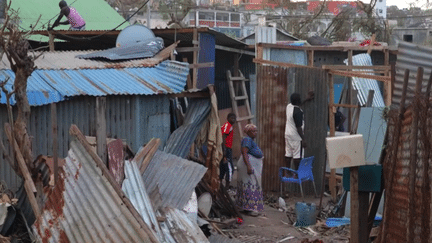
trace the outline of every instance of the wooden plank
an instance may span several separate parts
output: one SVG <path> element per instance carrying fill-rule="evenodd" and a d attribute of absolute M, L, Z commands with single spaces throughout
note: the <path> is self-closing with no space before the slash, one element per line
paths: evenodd
<path fill-rule="evenodd" d="M 254 115 L 249 115 L 251 116 L 241 117 L 237 118 L 236 121 L 238 122 L 246 120 L 249 120 L 254 118 Z"/>
<path fill-rule="evenodd" d="M 55 51 L 54 38 L 55 37 L 50 31 L 48 35 L 49 37 L 49 51 Z"/>
<path fill-rule="evenodd" d="M 79 143 L 83 146 L 86 151 L 101 170 L 102 175 L 106 178 L 113 188 L 114 190 L 135 219 L 138 223 L 141 226 L 148 236 L 151 242 L 159 242 L 154 235 L 147 224 L 144 221 L 142 217 L 122 190 L 120 185 L 118 185 L 112 175 L 106 167 L 105 163 L 101 159 L 93 150 L 90 145 L 87 141 L 85 137 L 76 125 L 72 125 L 69 131 L 70 135 L 75 137 Z"/>
<path fill-rule="evenodd" d="M 372 49 L 374 46 L 375 40 L 376 38 L 376 34 L 374 34 L 376 33 L 372 34 L 370 45 L 368 47 L 367 54 L 368 54 L 370 55 L 372 51 Z"/>
<path fill-rule="evenodd" d="M 370 233 L 372 229 L 373 224 L 381 199 L 383 192 L 382 190 L 381 192 L 373 193 L 371 200 L 371 202 L 369 206 L 367 224 L 367 235 L 369 238 Z"/>
<path fill-rule="evenodd" d="M 144 159 L 152 148 L 154 147 L 157 142 L 157 140 L 156 138 L 152 138 L 145 146 L 140 148 L 139 150 L 135 155 L 135 156 L 132 161 L 133 162 L 137 163 L 137 167 L 140 168 L 142 164 Z"/>
<path fill-rule="evenodd" d="M 58 181 L 58 131 L 57 116 L 57 112 L 56 103 L 51 103 L 51 114 L 52 134 L 53 152 L 54 168 L 54 185 L 56 185 Z"/>
<path fill-rule="evenodd" d="M 261 64 L 265 64 L 277 66 L 286 67 L 297 67 L 304 68 L 308 66 L 302 65 L 293 64 L 289 63 L 277 62 L 265 60 L 254 58 L 253 61 L 254 63 Z M 321 68 L 314 67 L 310 67 L 308 68 L 314 68 L 319 69 Z"/>
<path fill-rule="evenodd" d="M 236 54 L 234 54 L 233 65 L 233 75 L 234 77 L 238 77 L 239 75 L 239 56 L 236 52 Z"/>
<path fill-rule="evenodd" d="M 187 79 L 187 89 L 192 89 L 193 87 L 191 78 L 190 74 L 188 74 Z M 188 59 L 187 58 L 183 58 L 183 62 L 184 62 L 188 63 Z"/>
<path fill-rule="evenodd" d="M 203 63 L 189 64 L 189 68 L 192 69 L 196 70 L 198 68 L 207 68 L 214 67 L 214 62 L 206 62 L 208 63 Z"/>
<path fill-rule="evenodd" d="M 373 102 L 374 94 L 375 91 L 373 90 L 369 90 L 368 96 L 366 104 L 366 107 L 372 107 Z"/>
<path fill-rule="evenodd" d="M 12 131 L 11 126 L 7 123 L 5 123 L 4 127 L 6 135 L 8 138 L 9 142 L 14 148 L 16 158 L 20 170 L 24 180 L 24 185 L 29 201 L 34 213 L 36 218 L 40 218 L 41 214 L 35 195 L 37 192 L 36 188 L 29 171 L 26 163 L 21 153 L 18 145 L 14 137 L 12 137 Z"/>
<path fill-rule="evenodd" d="M 262 60 L 263 58 L 263 47 L 258 45 L 258 47 L 256 49 L 256 59 L 258 60 Z M 255 63 L 255 60 L 254 61 Z"/>
<path fill-rule="evenodd" d="M 344 65 L 323 65 L 321 66 L 323 69 L 340 70 L 351 70 L 355 69 L 360 70 L 366 69 L 367 70 L 376 70 L 387 71 L 391 70 L 391 66 L 389 65 L 380 65 L 366 66 L 362 66 Z"/>
<path fill-rule="evenodd" d="M 337 107 L 352 108 L 357 108 L 360 106 L 358 105 L 344 104 L 333 104 L 333 107 Z"/>
<path fill-rule="evenodd" d="M 195 66 L 194 66 L 193 70 L 192 81 L 192 89 L 196 89 L 197 88 L 198 70 Z M 194 47 L 198 47 L 199 49 L 198 34 L 197 30 L 198 29 L 194 28 L 193 33 L 193 41 Z M 194 51 L 193 54 L 193 65 L 196 65 L 198 63 L 199 51 Z"/>
<path fill-rule="evenodd" d="M 389 83 L 388 81 L 384 86 L 384 99 L 386 106 L 390 106 L 391 105 L 392 91 L 392 86 L 391 79 Z M 384 50 L 384 64 L 391 67 L 389 64 L 389 52 L 388 50 Z M 387 70 L 386 71 L 385 76 L 388 76 L 392 77 L 391 73 L 391 69 Z"/>
<path fill-rule="evenodd" d="M 154 155 L 158 149 L 158 148 L 160 144 L 160 139 L 158 138 L 157 137 L 155 145 L 153 146 L 145 157 L 141 165 L 140 170 L 141 175 L 144 174 L 145 171 Z"/>
<path fill-rule="evenodd" d="M 217 50 L 221 50 L 231 52 L 242 54 L 253 56 L 255 56 L 255 52 L 239 49 L 228 47 L 223 46 L 219 45 L 215 45 L 215 49 Z"/>
<path fill-rule="evenodd" d="M 334 78 L 332 74 L 328 72 L 329 85 L 329 89 L 330 93 L 329 94 L 329 119 L 330 133 L 330 137 L 334 137 L 335 135 L 335 120 L 334 113 L 335 115 L 334 98 Z M 331 173 L 330 178 L 329 185 L 331 193 L 332 200 L 336 202 L 336 180 L 335 175 L 336 177 L 336 171 L 335 169 L 331 169 Z"/>
<path fill-rule="evenodd" d="M 355 45 L 351 46 L 294 46 L 277 44 L 263 43 L 259 43 L 255 45 L 258 47 L 267 48 L 284 49 L 293 50 L 302 50 L 309 51 L 307 50 L 322 51 L 341 51 L 345 52 L 352 51 L 362 51 L 366 52 L 370 48 L 368 47 L 363 47 Z M 387 46 L 373 46 L 370 50 L 377 51 L 382 51 L 390 48 Z"/>
<path fill-rule="evenodd" d="M 308 53 L 308 65 L 309 67 L 313 67 L 314 65 L 314 50 L 309 50 Z"/>
<path fill-rule="evenodd" d="M 96 100 L 96 133 L 97 153 L 98 155 L 106 165 L 107 166 L 108 166 L 107 161 L 107 145 L 106 141 L 107 137 L 106 128 L 106 97 L 97 97 Z"/>
<path fill-rule="evenodd" d="M 191 52 L 198 51 L 199 51 L 199 47 L 177 47 L 175 50 L 179 53 Z"/>
<path fill-rule="evenodd" d="M 389 82 L 391 81 L 391 77 L 387 76 L 383 76 L 373 75 L 364 74 L 353 71 L 343 71 L 331 70 L 330 72 L 335 75 L 338 75 L 348 77 L 356 77 L 368 79 L 372 79 L 383 82 Z"/>

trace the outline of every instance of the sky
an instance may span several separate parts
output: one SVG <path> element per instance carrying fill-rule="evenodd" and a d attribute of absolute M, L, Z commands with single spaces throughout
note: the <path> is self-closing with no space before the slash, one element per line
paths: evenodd
<path fill-rule="evenodd" d="M 418 7 L 425 8 L 426 6 L 426 0 L 386 0 L 386 5 L 389 6 L 395 5 L 398 6 L 399 9 L 403 8 L 407 8 L 409 7 L 409 3 L 411 3 L 415 2 L 415 6 Z M 362 1 L 365 2 L 369 2 L 366 0 Z M 430 1 L 431 2 L 432 4 L 432 1 Z"/>

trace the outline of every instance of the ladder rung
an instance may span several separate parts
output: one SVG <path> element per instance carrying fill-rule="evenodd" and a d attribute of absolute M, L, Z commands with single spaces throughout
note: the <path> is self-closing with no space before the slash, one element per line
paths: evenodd
<path fill-rule="evenodd" d="M 248 98 L 248 96 L 237 96 L 233 98 L 237 101 L 238 100 L 247 100 Z"/>
<path fill-rule="evenodd" d="M 252 115 L 250 116 L 237 118 L 236 120 L 237 122 L 246 120 L 250 120 L 250 119 L 254 118 L 254 115 Z"/>

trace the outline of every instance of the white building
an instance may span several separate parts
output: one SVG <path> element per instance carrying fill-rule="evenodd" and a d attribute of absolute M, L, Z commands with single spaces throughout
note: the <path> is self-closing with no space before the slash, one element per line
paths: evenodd
<path fill-rule="evenodd" d="M 387 10 L 386 1 L 387 0 L 377 0 L 376 5 L 375 4 L 376 13 L 380 18 L 385 19 L 386 19 Z"/>

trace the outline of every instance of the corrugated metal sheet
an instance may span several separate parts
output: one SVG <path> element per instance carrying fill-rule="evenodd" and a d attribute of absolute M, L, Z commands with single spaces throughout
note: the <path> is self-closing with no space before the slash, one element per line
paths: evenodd
<path fill-rule="evenodd" d="M 357 96 L 360 104 L 365 105 L 368 97 L 369 90 L 374 90 L 374 96 L 372 106 L 375 107 L 385 107 L 385 105 L 381 91 L 378 85 L 378 81 L 370 79 L 352 77 L 353 86 L 358 92 Z M 362 54 L 354 55 L 352 61 L 354 66 L 373 66 L 371 58 L 369 54 L 363 53 Z M 371 71 L 370 75 L 374 75 L 372 70 L 363 70 L 366 71 Z M 346 59 L 345 61 L 346 65 L 348 62 Z"/>
<path fill-rule="evenodd" d="M 264 50 L 269 49 L 270 51 L 270 57 L 272 61 L 279 62 L 290 63 L 300 65 L 307 65 L 307 60 L 308 62 L 306 51 L 302 50 L 290 50 L 284 49 L 268 48 L 264 48 Z"/>
<path fill-rule="evenodd" d="M 58 184 L 52 189 L 47 192 L 48 196 L 48 200 L 45 205 L 42 212 L 42 216 L 36 220 L 33 229 L 40 241 L 45 242 L 156 242 L 155 236 L 150 234 L 149 226 L 138 221 L 133 215 L 132 209 L 126 207 L 124 200 L 105 176 L 105 173 L 110 173 L 105 169 L 101 168 L 78 140 L 75 137 L 70 144 L 70 150 L 64 166 L 60 171 L 60 178 Z"/>
<path fill-rule="evenodd" d="M 318 189 L 321 188 L 322 174 L 323 166 L 325 162 L 325 140 L 327 128 L 327 123 L 325 122 L 328 118 L 328 92 L 327 77 L 325 71 L 319 69 L 309 68 L 287 68 L 258 65 L 257 76 L 257 122 L 259 134 L 258 135 L 258 143 L 264 154 L 263 190 L 268 191 L 279 191 L 280 183 L 278 176 L 278 168 L 286 166 L 284 158 L 285 152 L 285 142 L 284 135 L 286 119 L 286 107 L 289 102 L 289 96 L 295 92 L 300 93 L 303 99 L 309 90 L 315 90 L 315 97 L 313 101 L 308 103 L 303 106 L 305 122 L 305 136 L 308 147 L 305 151 L 305 156 L 315 156 L 315 160 L 313 170 L 316 184 Z"/>
<path fill-rule="evenodd" d="M 66 97 L 85 95 L 97 96 L 114 95 L 151 95 L 156 94 L 179 93 L 183 91 L 186 84 L 187 76 L 189 73 L 189 68 L 188 64 L 174 61 L 165 61 L 153 68 L 135 68 L 113 69 L 93 69 L 71 70 L 35 70 L 28 81 L 28 97 L 30 105 L 34 106 L 47 104 L 60 101 Z M 5 87 L 12 92 L 12 79 L 10 79 L 11 84 Z M 2 94 L 1 103 L 6 103 L 3 92 Z M 3 72 L 4 75 L 12 75 L 9 71 Z"/>
<path fill-rule="evenodd" d="M 171 52 L 178 46 L 175 43 L 160 51 L 157 55 L 152 58 L 147 58 L 143 59 L 119 61 L 114 62 L 105 60 L 91 60 L 76 58 L 80 55 L 86 55 L 92 53 L 91 51 L 66 51 L 44 52 L 35 52 L 35 56 L 41 56 L 34 61 L 34 63 L 38 70 L 45 69 L 51 70 L 66 69 L 95 69 L 118 68 L 147 67 L 153 67 L 170 57 Z M 3 56 L 0 63 L 0 69 L 11 69 L 10 64 L 6 56 Z"/>
<path fill-rule="evenodd" d="M 383 173 L 386 177 L 385 188 L 386 192 L 385 205 L 385 212 L 382 225 L 382 230 L 380 236 L 381 242 L 393 242 L 397 243 L 408 242 L 432 242 L 431 225 L 432 221 L 431 212 L 431 188 L 430 184 L 431 178 L 431 158 L 432 118 L 430 110 L 426 106 L 431 107 L 431 102 L 421 97 L 418 101 L 414 100 L 406 110 L 401 119 L 400 133 L 399 137 L 395 137 L 398 124 L 399 115 L 396 109 L 389 112 L 389 143 L 387 147 Z M 418 130 L 414 132 L 414 113 L 416 109 L 419 114 L 419 119 Z M 417 146 L 417 150 L 413 150 L 413 133 L 418 133 Z M 414 163 L 414 167 L 411 167 L 413 152 L 418 155 L 417 159 Z M 414 178 L 414 188 L 410 188 L 410 180 Z M 414 169 L 415 178 L 411 177 L 412 169 Z M 409 228 L 413 230 L 411 235 L 409 235 Z"/>
<path fill-rule="evenodd" d="M 137 164 L 130 161 L 125 161 L 125 179 L 123 182 L 122 189 L 125 193 L 142 217 L 144 221 L 157 236 L 160 242 L 167 242 L 164 240 L 164 236 L 161 230 L 158 222 L 152 205 L 150 199 L 148 195 Z"/>
<path fill-rule="evenodd" d="M 265 43 L 276 44 L 276 28 L 270 27 L 256 27 L 255 30 L 255 43 Z M 271 57 L 271 48 L 263 48 L 263 55 L 262 59 L 265 60 L 272 60 Z"/>
<path fill-rule="evenodd" d="M 155 55 L 163 48 L 164 43 L 162 38 L 159 37 L 155 38 L 136 43 L 134 45 L 130 45 L 112 48 L 105 50 L 77 56 L 79 58 L 86 59 L 103 58 L 111 60 L 122 60 L 144 58 L 152 57 Z"/>
<path fill-rule="evenodd" d="M 197 223 L 191 221 L 188 217 L 186 213 L 176 208 L 166 208 L 164 211 L 166 217 L 166 221 L 162 226 L 165 232 L 169 231 L 176 242 L 180 243 L 207 243 L 209 242 L 207 238 L 199 227 Z"/>
<path fill-rule="evenodd" d="M 186 160 L 174 155 L 166 153 L 162 151 L 157 151 L 150 162 L 142 177 L 147 190 L 151 192 L 158 187 L 162 198 L 162 207 L 168 206 L 181 209 L 184 207 L 190 198 L 194 189 L 207 170 L 207 168 L 195 162 Z"/>
<path fill-rule="evenodd" d="M 184 124 L 174 131 L 169 138 L 166 146 L 164 149 L 165 152 L 184 158 L 188 155 L 192 143 L 195 139 L 205 121 L 210 113 L 211 108 L 211 104 L 209 99 L 192 99 L 189 104 L 185 116 Z"/>
<path fill-rule="evenodd" d="M 423 80 L 428 80 L 431 73 L 432 67 L 431 59 L 432 55 L 432 48 L 430 47 L 400 41 L 398 44 L 398 50 L 396 66 L 396 74 L 392 98 L 392 105 L 399 106 L 401 100 L 404 75 L 405 70 L 409 68 L 410 73 L 406 100 L 407 104 L 411 101 L 414 95 L 414 89 L 416 81 L 418 67 L 424 67 L 424 75 Z M 425 91 L 427 82 L 425 81 L 423 84 L 423 91 Z"/>
<path fill-rule="evenodd" d="M 163 147 L 171 133 L 170 123 L 169 96 L 107 96 L 106 111 L 107 137 L 125 139 L 133 151 L 137 151 L 141 146 L 149 141 L 152 137 L 157 137 L 161 139 L 161 147 Z M 58 135 L 58 156 L 64 158 L 67 154 L 69 147 L 70 137 L 68 132 L 71 125 L 76 124 L 86 136 L 96 136 L 96 126 L 94 113 L 96 100 L 94 97 L 86 96 L 69 99 L 57 104 Z M 32 142 L 33 154 L 35 158 L 38 154 L 48 155 L 52 155 L 52 135 L 50 106 L 38 106 L 32 108 L 28 127 Z M 13 191 L 17 190 L 21 184 L 20 180 L 6 161 L 0 150 L 0 180 L 4 180 Z M 7 111 L 5 105 L 0 105 L 0 124 L 8 123 Z M 9 144 L 4 133 L 4 129 L 0 129 L 0 136 L 7 150 L 9 150 Z"/>
<path fill-rule="evenodd" d="M 27 87 L 27 97 L 29 101 L 30 105 L 36 106 L 38 105 L 42 105 L 50 103 L 57 102 L 64 100 L 60 93 L 53 88 L 40 77 L 37 75 L 33 75 L 29 77 Z M 15 73 L 11 70 L 0 70 L 0 80 L 5 81 L 3 80 L 9 79 L 5 87 L 8 92 L 12 92 L 13 88 L 13 84 L 15 79 Z M 5 104 L 7 103 L 5 93 L 0 89 L 0 103 Z M 15 105 L 16 102 L 13 94 L 10 100 L 11 105 Z"/>

